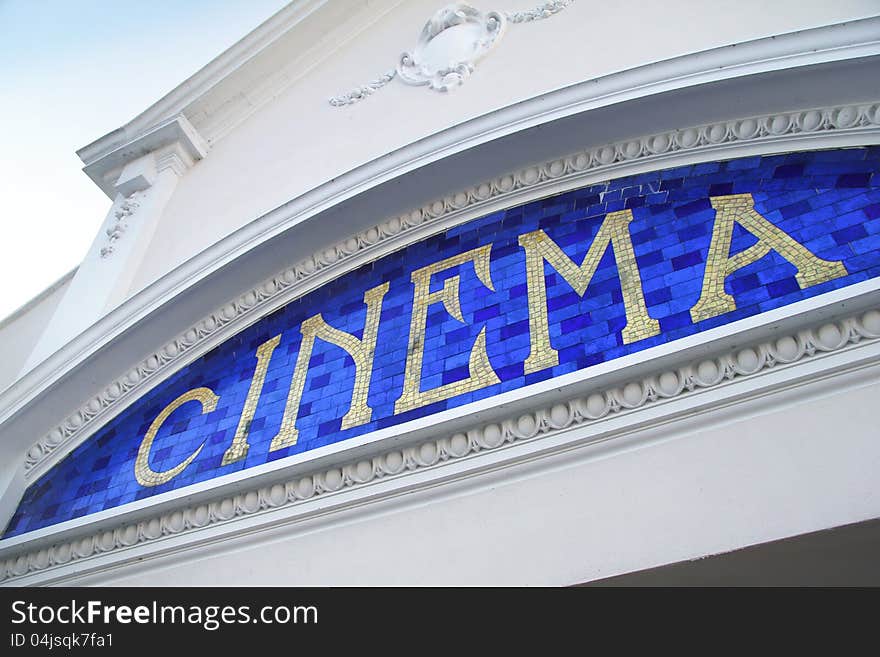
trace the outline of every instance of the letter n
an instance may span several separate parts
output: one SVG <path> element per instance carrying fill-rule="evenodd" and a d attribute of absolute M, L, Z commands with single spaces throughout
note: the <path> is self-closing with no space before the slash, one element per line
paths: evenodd
<path fill-rule="evenodd" d="M 390 283 L 386 282 L 367 291 L 364 295 L 364 302 L 367 307 L 363 336 L 360 340 L 350 334 L 334 328 L 327 324 L 320 313 L 305 320 L 301 326 L 302 340 L 279 432 L 271 441 L 269 452 L 297 444 L 298 432 L 295 426 L 315 339 L 320 338 L 345 350 L 355 361 L 355 379 L 350 408 L 342 418 L 341 429 L 347 429 L 369 422 L 372 416 L 372 409 L 366 404 L 372 372 L 382 301 L 389 288 Z"/>

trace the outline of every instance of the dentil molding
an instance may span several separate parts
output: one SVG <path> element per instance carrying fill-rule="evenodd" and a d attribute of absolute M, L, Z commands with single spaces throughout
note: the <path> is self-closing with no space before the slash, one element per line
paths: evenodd
<path fill-rule="evenodd" d="M 29 547 L 28 542 L 4 551 L 0 565 L 0 582 L 13 582 L 25 576 L 74 563 L 83 563 L 117 551 L 123 560 L 125 550 L 162 541 L 216 526 L 228 525 L 231 532 L 238 521 L 325 498 L 374 483 L 429 469 L 443 468 L 447 464 L 594 423 L 718 387 L 774 369 L 797 366 L 798 362 L 864 346 L 880 340 L 880 309 L 875 308 L 841 320 L 824 322 L 812 327 L 703 358 L 676 368 L 668 368 L 615 386 L 529 410 L 516 412 L 511 416 L 410 446 L 383 451 L 357 460 L 241 491 L 235 494 L 222 493 L 215 499 L 170 509 L 141 520 L 96 531 L 84 525 L 79 533 L 54 544 Z"/>
<path fill-rule="evenodd" d="M 428 203 L 409 212 L 390 219 L 328 247 L 282 271 L 224 305 L 180 334 L 116 379 L 32 445 L 25 457 L 24 468 L 27 481 L 36 479 L 104 423 L 157 382 L 263 315 L 319 286 L 329 277 L 344 273 L 339 270 L 356 258 L 375 257 L 465 220 L 482 207 L 518 200 L 552 186 L 573 189 L 608 172 L 620 173 L 627 165 L 656 164 L 657 169 L 671 155 L 711 153 L 722 159 L 725 149 L 746 144 L 768 144 L 783 149 L 786 142 L 797 140 L 800 148 L 809 147 L 809 139 L 823 140 L 830 135 L 864 135 L 866 143 L 880 135 L 880 102 L 867 105 L 851 105 L 751 117 L 675 130 L 592 148 L 514 171 Z"/>
<path fill-rule="evenodd" d="M 406 84 L 417 86 L 427 86 L 432 90 L 446 92 L 460 86 L 475 69 L 476 63 L 500 42 L 508 23 L 526 23 L 550 17 L 566 8 L 574 0 L 554 0 L 523 12 L 481 11 L 465 3 L 455 3 L 439 9 L 425 24 L 413 49 L 402 54 L 395 69 L 390 69 L 374 80 L 347 93 L 330 98 L 328 103 L 336 108 L 351 105 L 371 95 L 398 77 Z"/>

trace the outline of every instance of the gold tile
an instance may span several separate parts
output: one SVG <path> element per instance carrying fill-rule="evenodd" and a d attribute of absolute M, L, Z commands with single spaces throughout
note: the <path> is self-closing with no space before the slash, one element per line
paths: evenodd
<path fill-rule="evenodd" d="M 542 229 L 519 235 L 519 243 L 526 252 L 526 265 L 531 351 L 524 364 L 526 374 L 558 365 L 558 354 L 550 342 L 544 260 L 568 283 L 579 296 L 584 295 L 609 245 L 613 247 L 623 297 L 627 323 L 622 332 L 623 343 L 629 343 L 659 334 L 659 322 L 649 316 L 644 298 L 641 281 L 629 232 L 629 225 L 633 218 L 631 210 L 623 210 L 607 215 L 580 266 L 576 265 Z"/>
<path fill-rule="evenodd" d="M 445 259 L 414 271 L 410 277 L 414 285 L 413 305 L 404 377 L 403 391 L 394 408 L 395 415 L 464 393 L 480 389 L 501 382 L 489 363 L 486 347 L 485 325 L 479 332 L 469 357 L 469 378 L 421 392 L 421 381 L 428 307 L 436 303 L 442 303 L 447 312 L 460 322 L 465 323 L 460 304 L 460 279 L 458 275 L 445 279 L 442 290 L 430 293 L 430 282 L 433 275 L 471 261 L 477 276 L 486 287 L 494 291 L 490 270 L 490 244 Z"/>
<path fill-rule="evenodd" d="M 302 340 L 279 432 L 270 443 L 269 452 L 295 445 L 298 439 L 298 431 L 295 427 L 315 339 L 320 338 L 345 350 L 355 361 L 355 381 L 349 410 L 342 418 L 341 428 L 346 429 L 370 422 L 373 410 L 366 404 L 373 365 L 382 301 L 389 288 L 390 283 L 386 282 L 367 291 L 364 295 L 364 302 L 367 307 L 363 336 L 360 340 L 350 334 L 330 326 L 319 313 L 305 320 L 301 325 Z"/>
<path fill-rule="evenodd" d="M 159 413 L 149 427 L 139 448 L 134 467 L 135 477 L 139 484 L 146 487 L 151 487 L 166 483 L 183 471 L 198 455 L 204 446 L 204 442 L 186 459 L 178 465 L 168 470 L 160 472 L 154 471 L 150 468 L 149 457 L 152 444 L 160 428 L 172 413 L 184 404 L 190 401 L 198 401 L 202 406 L 202 414 L 214 411 L 219 400 L 219 396 L 206 387 L 200 387 L 185 392 L 170 403 Z"/>
<path fill-rule="evenodd" d="M 700 298 L 690 311 L 692 320 L 696 322 L 736 310 L 735 299 L 724 290 L 725 279 L 736 271 L 763 258 L 773 249 L 797 268 L 796 280 L 802 289 L 848 274 L 841 261 L 827 261 L 819 258 L 785 232 L 773 224 L 755 210 L 753 196 L 748 193 L 734 195 L 711 197 L 710 201 L 716 214 L 703 280 Z M 738 223 L 758 238 L 758 243 L 731 257 L 729 253 L 734 223 Z"/>

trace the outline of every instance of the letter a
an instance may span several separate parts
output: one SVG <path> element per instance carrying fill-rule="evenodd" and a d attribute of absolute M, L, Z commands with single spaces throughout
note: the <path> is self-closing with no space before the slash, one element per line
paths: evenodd
<path fill-rule="evenodd" d="M 693 323 L 736 310 L 735 299 L 723 289 L 726 278 L 736 271 L 762 258 L 774 250 L 797 268 L 796 280 L 802 289 L 849 274 L 841 261 L 823 261 L 756 211 L 752 195 L 748 193 L 709 198 L 711 203 L 717 212 L 707 259 L 700 298 L 690 311 Z M 729 253 L 734 222 L 738 223 L 758 238 L 758 243 L 731 257 Z"/>

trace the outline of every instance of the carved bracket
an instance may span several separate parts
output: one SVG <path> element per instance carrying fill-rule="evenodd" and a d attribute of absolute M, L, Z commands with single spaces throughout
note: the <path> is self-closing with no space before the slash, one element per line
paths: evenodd
<path fill-rule="evenodd" d="M 353 104 L 376 92 L 397 77 L 407 84 L 418 86 L 427 86 L 432 90 L 446 92 L 460 86 L 475 69 L 476 63 L 488 53 L 502 38 L 508 21 L 512 23 L 525 23 L 547 18 L 561 11 L 574 0 L 557 0 L 548 2 L 526 12 L 503 12 L 495 11 L 483 12 L 465 3 L 455 3 L 438 10 L 426 23 L 414 48 L 402 54 L 395 69 L 391 69 L 378 78 L 347 93 L 329 99 L 330 106 L 339 107 Z"/>

